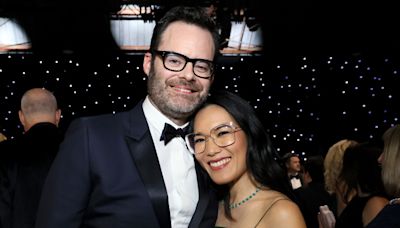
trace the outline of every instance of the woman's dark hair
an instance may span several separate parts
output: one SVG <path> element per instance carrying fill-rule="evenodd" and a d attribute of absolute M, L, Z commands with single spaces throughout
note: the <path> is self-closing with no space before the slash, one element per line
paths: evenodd
<path fill-rule="evenodd" d="M 174 22 L 180 21 L 198 26 L 210 32 L 213 38 L 215 50 L 214 56 L 216 57 L 219 53 L 219 35 L 217 27 L 215 21 L 211 17 L 207 15 L 203 7 L 189 6 L 176 6 L 169 10 L 156 24 L 155 28 L 154 28 L 150 46 L 150 50 L 157 50 L 162 39 L 162 35 L 169 25 Z"/>
<path fill-rule="evenodd" d="M 381 177 L 381 169 L 378 163 L 378 158 L 382 152 L 382 149 L 373 145 L 369 143 L 359 143 L 361 144 L 354 145 L 347 148 L 344 154 L 343 159 L 343 165 L 342 170 L 339 176 L 339 180 L 344 181 L 347 187 L 342 194 L 344 199 L 347 201 L 352 191 L 359 189 L 365 194 L 378 195 L 384 195 L 384 189 Z"/>
<path fill-rule="evenodd" d="M 289 184 L 283 168 L 279 163 L 279 156 L 274 148 L 270 139 L 255 111 L 247 101 L 235 94 L 227 91 L 214 92 L 207 100 L 203 107 L 212 104 L 220 106 L 226 110 L 236 121 L 245 134 L 248 142 L 247 155 L 247 166 L 254 180 L 266 187 L 278 191 L 291 197 L 291 193 Z M 225 187 L 224 191 L 225 211 L 228 217 L 232 219 L 229 208 L 230 200 L 229 192 Z"/>
<path fill-rule="evenodd" d="M 303 168 L 304 166 L 304 171 L 307 172 L 311 176 L 313 184 L 314 183 L 319 183 L 323 184 L 325 183 L 324 178 L 324 158 L 320 155 L 315 155 L 307 158 L 307 160 L 308 161 L 304 162 Z"/>

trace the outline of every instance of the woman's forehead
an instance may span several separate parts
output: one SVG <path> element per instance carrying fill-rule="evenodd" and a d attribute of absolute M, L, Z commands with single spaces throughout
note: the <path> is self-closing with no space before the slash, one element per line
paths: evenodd
<path fill-rule="evenodd" d="M 208 131 L 215 127 L 224 123 L 227 123 L 232 122 L 236 125 L 236 122 L 234 118 L 222 107 L 218 105 L 212 104 L 210 104 L 200 110 L 196 115 L 194 122 L 194 126 L 195 130 L 203 130 Z"/>

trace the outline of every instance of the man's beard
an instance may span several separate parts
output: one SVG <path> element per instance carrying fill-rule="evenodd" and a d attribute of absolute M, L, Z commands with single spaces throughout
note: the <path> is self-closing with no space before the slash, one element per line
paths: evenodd
<path fill-rule="evenodd" d="M 175 96 L 170 95 L 167 91 L 167 85 L 157 75 L 154 69 L 153 63 L 149 73 L 148 80 L 148 93 L 152 101 L 161 112 L 165 115 L 171 118 L 178 119 L 185 119 L 192 115 L 201 104 L 204 103 L 207 97 L 208 91 L 201 96 L 187 96 L 183 95 L 179 96 L 173 95 Z M 187 85 L 193 87 L 198 88 L 199 86 L 182 79 L 179 84 L 183 85 Z"/>

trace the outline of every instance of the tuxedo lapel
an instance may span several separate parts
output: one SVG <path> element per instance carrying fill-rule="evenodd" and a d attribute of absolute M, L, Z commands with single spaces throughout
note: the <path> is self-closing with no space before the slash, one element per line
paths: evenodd
<path fill-rule="evenodd" d="M 128 114 L 130 119 L 129 124 L 128 134 L 126 138 L 127 143 L 134 162 L 145 186 L 152 203 L 155 212 L 159 221 L 160 227 L 170 227 L 171 223 L 170 218 L 170 214 L 168 202 L 168 197 L 157 156 L 155 149 L 147 123 L 142 110 L 142 101 Z"/>
<path fill-rule="evenodd" d="M 197 161 L 195 161 L 195 165 L 197 177 L 199 192 L 199 199 L 195 212 L 189 225 L 190 228 L 192 228 L 199 227 L 205 213 L 205 211 L 209 203 L 209 193 L 207 184 L 206 179 L 207 178 L 203 172 L 202 168 L 200 166 Z"/>

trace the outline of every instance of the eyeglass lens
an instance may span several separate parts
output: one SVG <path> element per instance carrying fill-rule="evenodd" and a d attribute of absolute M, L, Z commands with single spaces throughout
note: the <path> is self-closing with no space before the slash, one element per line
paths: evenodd
<path fill-rule="evenodd" d="M 168 69 L 169 70 L 177 72 L 182 71 L 186 66 L 188 61 L 193 63 L 193 71 L 196 76 L 203 78 L 208 78 L 212 76 L 213 72 L 213 64 L 211 61 L 209 62 L 205 60 L 197 59 L 191 59 L 185 56 L 178 53 L 168 52 L 156 52 L 162 55 L 163 59 L 164 67 Z"/>
<path fill-rule="evenodd" d="M 235 142 L 235 138 L 234 134 L 235 130 L 232 126 L 227 125 L 223 125 L 219 127 L 215 129 L 214 129 L 210 132 L 210 136 L 207 136 L 199 134 L 195 134 L 189 135 L 188 142 L 189 140 L 189 145 L 194 153 L 200 153 L 204 152 L 206 145 L 206 141 L 208 141 L 210 137 L 211 137 L 215 144 L 221 147 L 225 147 L 231 145 Z"/>

